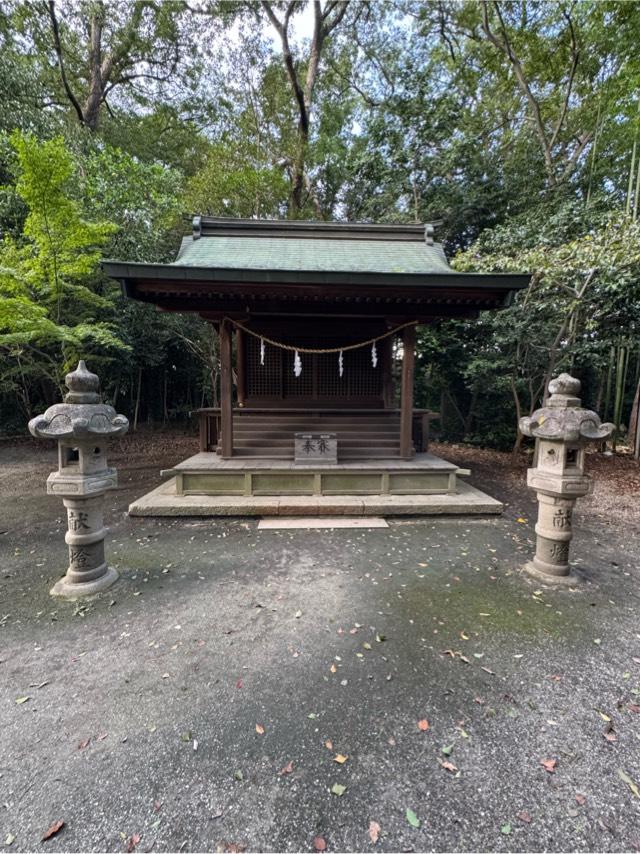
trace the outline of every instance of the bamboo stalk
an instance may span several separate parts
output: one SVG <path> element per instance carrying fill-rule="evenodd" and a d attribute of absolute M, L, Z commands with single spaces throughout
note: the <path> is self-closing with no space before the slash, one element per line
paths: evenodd
<path fill-rule="evenodd" d="M 605 401 L 603 413 L 604 420 L 606 420 L 609 412 L 611 398 L 612 384 L 612 380 L 614 368 L 615 352 L 615 348 L 613 345 L 610 349 L 609 359 L 609 363 L 607 371 Z"/>
<path fill-rule="evenodd" d="M 617 440 L 619 438 L 621 419 L 622 402 L 624 387 L 625 347 L 621 345 L 618 349 L 617 357 L 615 390 L 614 409 L 614 419 L 615 429 L 613 437 L 613 450 L 615 453 Z"/>
<path fill-rule="evenodd" d="M 633 185 L 635 170 L 638 136 L 638 121 L 636 117 L 636 124 L 632 149 L 632 155 L 627 194 L 625 209 L 625 212 L 628 216 L 631 212 L 631 202 L 633 190 Z M 640 98 L 638 101 L 638 113 L 640 116 Z"/>

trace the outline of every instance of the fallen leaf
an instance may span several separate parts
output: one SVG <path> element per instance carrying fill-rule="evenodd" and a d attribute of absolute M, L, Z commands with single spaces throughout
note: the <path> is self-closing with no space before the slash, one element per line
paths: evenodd
<path fill-rule="evenodd" d="M 348 787 L 338 783 L 334 783 L 331 789 L 331 793 L 332 793 L 338 796 L 342 796 Z"/>
<path fill-rule="evenodd" d="M 619 778 L 628 785 L 631 791 L 635 796 L 635 797 L 640 798 L 640 790 L 638 786 L 629 775 L 627 775 L 622 769 L 618 769 L 618 774 Z"/>
<path fill-rule="evenodd" d="M 108 736 L 108 733 L 104 732 L 106 733 L 99 734 L 96 739 L 97 741 L 101 741 L 105 740 Z"/>
<path fill-rule="evenodd" d="M 234 779 L 238 781 L 243 781 L 244 777 L 243 776 L 243 772 L 240 770 L 236 770 L 234 773 Z"/>
<path fill-rule="evenodd" d="M 78 749 L 81 750 L 85 749 L 89 744 L 91 739 L 87 738 L 79 743 L 78 745 Z"/>
<path fill-rule="evenodd" d="M 376 822 L 372 820 L 370 822 L 368 831 L 371 841 L 373 844 L 377 843 L 379 837 L 380 829 L 380 825 Z"/>
<path fill-rule="evenodd" d="M 527 520 L 526 519 L 522 517 L 518 517 L 516 521 L 521 524 L 526 524 Z"/>
<path fill-rule="evenodd" d="M 599 710 L 597 710 L 601 718 L 606 722 L 610 722 L 611 720 L 610 716 Z"/>
<path fill-rule="evenodd" d="M 19 705 L 23 704 L 29 701 L 32 698 L 29 696 L 22 696 L 24 697 L 20 697 L 15 700 L 15 703 Z"/>
<path fill-rule="evenodd" d="M 503 834 L 507 835 L 511 834 L 512 830 L 511 824 L 510 823 L 506 823 L 502 825 L 500 829 Z"/>
<path fill-rule="evenodd" d="M 154 805 L 153 805 L 155 813 L 156 812 L 157 812 L 161 809 L 162 803 L 158 801 L 154 801 Z"/>
<path fill-rule="evenodd" d="M 449 756 L 451 753 L 453 748 L 453 744 L 445 746 L 441 749 L 441 751 L 444 755 Z"/>
<path fill-rule="evenodd" d="M 47 840 L 56 834 L 64 827 L 65 823 L 62 819 L 53 823 L 41 837 L 41 841 L 45 841 Z"/>
<path fill-rule="evenodd" d="M 239 689 L 240 689 L 243 687 L 243 683 L 242 679 L 238 679 L 236 684 L 236 688 Z"/>
<path fill-rule="evenodd" d="M 348 757 L 347 755 L 339 754 L 338 754 L 334 757 L 334 761 L 340 764 L 344 764 L 347 761 Z"/>
<path fill-rule="evenodd" d="M 330 672 L 335 674 L 337 671 L 337 669 L 335 663 L 332 663 L 330 668 Z"/>
<path fill-rule="evenodd" d="M 444 769 L 450 771 L 451 773 L 455 773 L 459 770 L 454 764 L 446 760 L 438 759 L 439 763 Z"/>
<path fill-rule="evenodd" d="M 325 851 L 327 846 L 326 841 L 321 837 L 319 836 L 314 838 L 314 849 L 317 851 Z"/>
<path fill-rule="evenodd" d="M 544 759 L 539 762 L 545 769 L 548 773 L 554 773 L 557 763 L 557 759 Z"/>
<path fill-rule="evenodd" d="M 366 642 L 362 644 L 362 645 L 365 650 L 371 650 L 372 648 L 370 643 Z"/>
<path fill-rule="evenodd" d="M 636 704 L 629 704 L 627 707 L 629 711 L 633 712 L 634 713 L 640 713 L 640 705 Z"/>
<path fill-rule="evenodd" d="M 256 724 L 255 727 L 256 732 L 260 735 L 264 735 L 265 733 L 265 728 L 260 724 Z"/>
<path fill-rule="evenodd" d="M 14 834 L 9 833 L 5 839 L 5 845 L 7 846 L 11 846 L 15 840 L 15 838 L 16 838 Z"/>
<path fill-rule="evenodd" d="M 284 775 L 292 773 L 294 769 L 293 767 L 293 763 L 294 762 L 290 761 L 282 768 L 279 773 L 280 775 Z"/>
<path fill-rule="evenodd" d="M 128 839 L 126 851 L 129 852 L 133 852 L 139 843 L 141 839 L 139 834 L 134 834 Z"/>
<path fill-rule="evenodd" d="M 604 738 L 609 742 L 617 742 L 617 736 L 612 724 L 610 722 L 605 729 L 603 733 Z"/>
<path fill-rule="evenodd" d="M 593 643 L 599 646 L 600 646 L 602 642 L 600 638 L 595 638 L 594 640 L 593 638 Z"/>
<path fill-rule="evenodd" d="M 331 740 L 327 740 L 325 743 L 325 747 L 330 750 L 333 750 L 333 744 Z"/>
<path fill-rule="evenodd" d="M 423 731 L 427 731 L 430 727 L 428 720 L 424 719 L 418 721 L 418 726 L 419 730 Z"/>
<path fill-rule="evenodd" d="M 386 636 L 382 634 L 376 634 L 375 638 L 376 642 L 381 643 L 385 641 L 386 641 Z"/>
<path fill-rule="evenodd" d="M 575 797 L 576 802 L 580 805 L 584 805 L 586 801 L 586 796 L 580 793 L 577 793 Z"/>
<path fill-rule="evenodd" d="M 526 823 L 531 823 L 532 819 L 531 815 L 525 810 L 521 811 L 517 813 L 517 818 L 523 822 Z"/>
<path fill-rule="evenodd" d="M 411 826 L 415 828 L 419 828 L 422 822 L 418 818 L 413 810 L 407 807 L 406 812 L 406 817 L 407 821 Z"/>

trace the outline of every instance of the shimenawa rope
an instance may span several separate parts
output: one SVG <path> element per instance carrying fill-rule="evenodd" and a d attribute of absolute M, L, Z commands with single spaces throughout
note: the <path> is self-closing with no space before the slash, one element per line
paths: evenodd
<path fill-rule="evenodd" d="M 308 348 L 291 345 L 276 341 L 267 337 L 248 328 L 238 320 L 227 318 L 226 319 L 244 332 L 271 345 L 294 353 L 319 354 L 325 354 L 338 353 L 361 348 L 387 338 L 408 327 L 417 325 L 417 321 L 411 321 L 400 325 L 383 334 L 358 343 L 334 348 Z"/>

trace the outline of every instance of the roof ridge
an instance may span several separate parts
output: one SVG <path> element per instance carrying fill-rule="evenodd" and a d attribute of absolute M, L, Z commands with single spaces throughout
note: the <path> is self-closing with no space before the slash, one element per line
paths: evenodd
<path fill-rule="evenodd" d="M 376 223 L 300 220 L 250 219 L 204 216 L 194 216 L 193 221 L 193 240 L 209 236 L 265 236 L 302 239 L 325 238 L 329 236 L 336 239 L 392 240 L 433 243 L 433 235 L 434 223 L 420 224 L 382 224 Z"/>

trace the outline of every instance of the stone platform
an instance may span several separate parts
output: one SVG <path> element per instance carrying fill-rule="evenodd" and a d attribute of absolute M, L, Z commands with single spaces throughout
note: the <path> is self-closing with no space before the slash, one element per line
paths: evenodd
<path fill-rule="evenodd" d="M 316 461 L 306 464 L 285 460 L 262 458 L 251 459 L 236 457 L 225 459 L 212 452 L 200 452 L 172 468 L 162 472 L 162 476 L 175 475 L 176 495 L 272 496 L 365 495 L 410 495 L 455 494 L 457 489 L 457 476 L 471 473 L 431 453 L 419 453 L 409 460 L 397 458 L 354 461 L 325 464 Z"/>
<path fill-rule="evenodd" d="M 131 516 L 307 516 L 342 515 L 359 516 L 500 514 L 503 508 L 501 503 L 473 487 L 460 481 L 459 476 L 470 472 L 431 454 L 418 454 L 411 460 L 388 460 L 362 461 L 320 466 L 301 466 L 289 461 L 233 459 L 224 460 L 212 453 L 199 453 L 161 474 L 170 477 L 167 481 L 129 506 Z"/>

